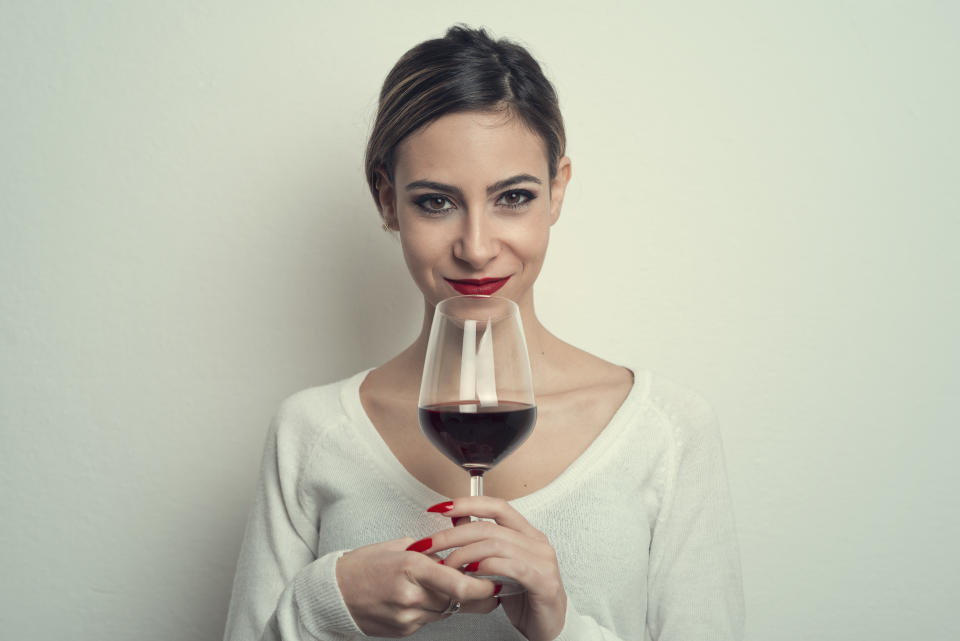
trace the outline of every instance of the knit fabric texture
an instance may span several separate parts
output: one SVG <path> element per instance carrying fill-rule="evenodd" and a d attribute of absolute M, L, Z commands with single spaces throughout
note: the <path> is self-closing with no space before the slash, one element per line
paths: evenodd
<path fill-rule="evenodd" d="M 583 453 L 549 485 L 510 502 L 534 527 L 546 534 L 555 549 L 569 602 L 561 640 L 738 641 L 743 638 L 744 610 L 739 554 L 720 438 L 711 407 L 696 393 L 654 374 L 635 370 L 634 386 L 610 422 Z M 346 550 L 408 535 L 418 539 L 450 526 L 449 518 L 424 512 L 426 507 L 447 499 L 414 478 L 393 455 L 363 409 L 358 391 L 369 369 L 345 380 L 300 392 L 285 400 L 269 429 L 255 501 L 249 517 L 239 559 L 224 641 L 366 639 L 350 615 L 336 582 L 336 562 Z M 488 614 L 459 614 L 422 628 L 409 639 L 435 641 L 524 639 L 499 608 Z"/>

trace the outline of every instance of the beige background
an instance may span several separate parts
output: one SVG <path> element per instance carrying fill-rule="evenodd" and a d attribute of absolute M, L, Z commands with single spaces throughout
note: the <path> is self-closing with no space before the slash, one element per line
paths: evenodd
<path fill-rule="evenodd" d="M 558 335 L 612 360 L 654 369 L 703 391 L 720 414 L 742 547 L 750 640 L 958 639 L 958 385 L 960 378 L 958 267 L 960 9 L 955 2 L 891 2 L 479 3 L 457 10 L 452 3 L 2 2 L 0 8 L 0 636 L 6 639 L 218 640 L 267 421 L 284 395 L 380 363 L 413 337 L 421 305 L 402 265 L 397 243 L 381 231 L 361 176 L 361 154 L 381 79 L 403 50 L 461 20 L 521 39 L 547 64 L 567 118 L 574 179 L 537 292 L 541 316 Z"/>

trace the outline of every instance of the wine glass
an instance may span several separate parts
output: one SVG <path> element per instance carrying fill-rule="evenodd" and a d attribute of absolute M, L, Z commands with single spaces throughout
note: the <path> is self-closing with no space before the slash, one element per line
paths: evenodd
<path fill-rule="evenodd" d="M 470 496 L 483 495 L 483 474 L 520 446 L 532 432 L 536 419 L 530 364 L 518 306 L 511 300 L 494 296 L 466 295 L 447 299 L 437 304 L 427 348 L 418 407 L 420 427 L 431 443 L 453 462 L 470 473 Z M 502 585 L 500 596 L 523 593 L 524 587 L 509 577 L 472 575 L 490 579 Z"/>

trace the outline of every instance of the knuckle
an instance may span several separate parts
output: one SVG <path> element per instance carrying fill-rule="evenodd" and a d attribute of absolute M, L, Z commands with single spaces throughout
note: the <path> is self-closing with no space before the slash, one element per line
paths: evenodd
<path fill-rule="evenodd" d="M 463 581 L 457 581 L 452 587 L 452 592 L 450 596 L 456 600 L 461 602 L 471 600 L 470 585 Z"/>
<path fill-rule="evenodd" d="M 415 633 L 419 628 L 421 624 L 413 623 L 402 623 L 398 620 L 395 620 L 388 631 L 385 636 L 389 638 L 400 638 L 409 636 Z"/>
<path fill-rule="evenodd" d="M 414 569 L 420 565 L 421 561 L 421 555 L 404 554 L 400 562 L 401 570 L 407 575 L 408 579 L 412 579 L 411 575 Z"/>
<path fill-rule="evenodd" d="M 396 615 L 395 620 L 401 630 L 409 627 L 412 625 L 418 625 L 418 621 L 420 614 L 417 610 L 411 608 L 407 608 L 402 610 Z"/>
<path fill-rule="evenodd" d="M 477 521 L 472 524 L 476 527 L 475 528 L 480 534 L 484 536 L 488 536 L 492 528 L 492 524 L 486 521 Z"/>
<path fill-rule="evenodd" d="M 558 565 L 558 560 L 555 549 L 551 547 L 547 548 L 546 556 L 547 560 L 554 566 Z"/>
<path fill-rule="evenodd" d="M 517 567 L 514 572 L 515 572 L 514 578 L 521 583 L 525 585 L 529 584 L 531 577 L 531 573 L 530 568 L 526 564 L 522 564 Z"/>
<path fill-rule="evenodd" d="M 518 578 L 522 584 L 538 584 L 543 585 L 543 574 L 537 568 L 530 565 L 524 564 L 520 569 Z"/>
<path fill-rule="evenodd" d="M 399 587 L 394 599 L 397 604 L 403 608 L 412 608 L 419 605 L 421 593 L 420 589 L 409 583 L 405 582 Z"/>

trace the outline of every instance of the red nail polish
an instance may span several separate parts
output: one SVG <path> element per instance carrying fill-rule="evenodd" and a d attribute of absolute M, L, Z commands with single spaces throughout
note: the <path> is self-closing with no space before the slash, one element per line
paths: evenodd
<path fill-rule="evenodd" d="M 443 559 L 441 559 L 437 562 L 441 565 L 445 565 L 445 560 Z"/>
<path fill-rule="evenodd" d="M 479 562 L 471 562 L 464 568 L 464 572 L 477 572 L 479 567 Z"/>
<path fill-rule="evenodd" d="M 432 547 L 432 539 L 428 537 L 415 542 L 406 548 L 407 551 L 422 552 Z"/>
<path fill-rule="evenodd" d="M 445 513 L 453 509 L 453 501 L 445 501 L 429 507 L 426 511 L 436 513 Z"/>
<path fill-rule="evenodd" d="M 502 584 L 497 583 L 494 588 L 493 595 L 495 597 L 499 594 L 502 589 Z"/>

